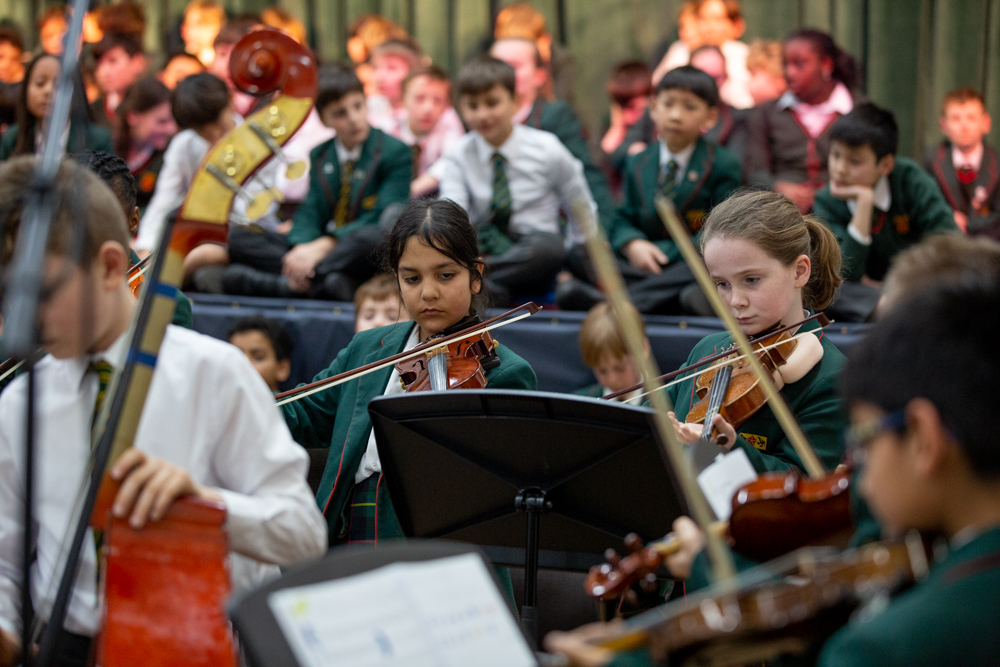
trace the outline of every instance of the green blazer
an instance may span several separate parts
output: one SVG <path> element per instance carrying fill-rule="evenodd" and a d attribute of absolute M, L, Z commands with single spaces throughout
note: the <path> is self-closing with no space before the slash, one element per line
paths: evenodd
<path fill-rule="evenodd" d="M 323 143 L 311 151 L 310 185 L 306 198 L 296 210 L 288 240 L 290 246 L 312 241 L 326 234 L 338 239 L 363 226 L 377 224 L 382 213 L 388 205 L 395 203 L 405 204 L 409 198 L 409 188 L 412 177 L 412 152 L 407 145 L 373 127 L 364 143 L 352 177 L 351 194 L 346 224 L 338 228 L 332 222 L 341 191 L 341 170 L 335 146 L 336 138 Z"/>
<path fill-rule="evenodd" d="M 598 216 L 607 230 L 613 223 L 615 207 L 613 198 L 604 172 L 594 163 L 581 125 L 574 111 L 568 103 L 560 101 L 550 101 L 537 97 L 524 124 L 556 135 L 564 145 L 583 165 L 585 178 L 598 209 Z"/>
<path fill-rule="evenodd" d="M 848 226 L 853 216 L 846 201 L 835 198 L 830 192 L 829 184 L 817 192 L 814 203 L 814 214 L 830 228 L 838 239 L 843 259 L 843 277 L 849 281 L 860 281 L 865 274 L 875 280 L 883 280 L 894 256 L 904 249 L 934 234 L 959 232 L 952 210 L 934 179 L 913 160 L 897 156 L 895 167 L 888 177 L 891 194 L 889 210 L 885 212 L 874 209 L 872 219 L 872 242 L 866 246 L 858 242 L 848 233 Z"/>
<path fill-rule="evenodd" d="M 597 398 L 601 398 L 604 392 L 604 388 L 599 382 L 591 385 L 571 391 L 571 394 L 581 396 Z"/>
<path fill-rule="evenodd" d="M 1000 528 L 994 528 L 953 551 L 941 562 L 933 566 L 926 580 L 892 600 L 884 610 L 859 616 L 831 637 L 822 650 L 817 664 L 821 667 L 875 667 L 938 667 L 942 665 L 996 665 L 1000 659 L 1000 635 L 997 631 L 997 621 L 1000 617 Z"/>
<path fill-rule="evenodd" d="M 115 154 L 110 133 L 106 128 L 88 123 L 83 126 L 83 143 L 86 150 L 94 152 L 102 151 L 111 154 Z M 19 126 L 14 124 L 9 127 L 0 140 L 0 161 L 12 156 L 16 143 Z M 80 140 L 80 125 L 71 122 L 67 142 L 67 153 L 76 153 Z"/>
<path fill-rule="evenodd" d="M 844 455 L 843 434 L 847 421 L 838 392 L 839 378 L 846 358 L 826 337 L 820 334 L 825 356 L 798 382 L 784 386 L 781 392 L 792 412 L 826 470 L 832 470 L 840 463 Z M 757 472 L 779 471 L 794 468 L 803 469 L 803 465 L 769 406 L 765 406 L 736 429 L 738 437 L 735 446 L 744 449 Z M 693 378 L 670 387 L 668 391 L 679 420 L 683 421 L 695 399 Z M 724 332 L 707 336 L 695 346 L 687 361 L 688 365 L 725 349 L 730 343 L 729 333 Z M 812 331 L 820 328 L 815 320 L 803 325 L 799 331 Z"/>
<path fill-rule="evenodd" d="M 613 249 L 619 253 L 628 242 L 637 239 L 646 239 L 655 243 L 666 255 L 671 263 L 680 259 L 680 254 L 654 207 L 660 173 L 660 142 L 656 141 L 626 162 L 623 188 L 623 200 L 617 211 L 609 236 Z M 705 217 L 713 206 L 728 198 L 741 185 L 742 171 L 740 163 L 729 151 L 699 137 L 685 173 L 671 195 L 675 206 L 693 234 L 699 233 Z"/>
<path fill-rule="evenodd" d="M 344 516 L 354 485 L 354 478 L 366 450 L 372 427 L 367 407 L 372 398 L 383 395 L 393 369 L 389 367 L 281 407 L 283 414 L 295 440 L 306 448 L 330 447 L 331 451 L 317 493 L 317 501 L 327 520 L 331 545 L 345 534 L 347 526 Z M 415 323 L 401 323 L 374 329 L 357 334 L 346 348 L 341 351 L 331 365 L 313 379 L 318 380 L 383 359 L 402 351 Z M 487 372 L 488 387 L 492 388 L 533 390 L 538 387 L 535 373 L 527 362 L 501 344 L 497 349 L 501 364 Z M 379 485 L 377 530 L 383 539 L 403 538 L 403 534 L 388 497 L 386 485 Z"/>

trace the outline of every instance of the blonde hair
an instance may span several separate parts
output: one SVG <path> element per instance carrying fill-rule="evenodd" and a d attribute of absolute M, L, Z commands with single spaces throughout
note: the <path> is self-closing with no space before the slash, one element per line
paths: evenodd
<path fill-rule="evenodd" d="M 89 268 L 103 242 L 110 241 L 118 243 L 128 252 L 130 238 L 124 212 L 118 199 L 101 179 L 87 167 L 67 158 L 60 163 L 53 185 L 56 202 L 47 253 L 65 256 L 84 268 Z M 8 264 L 12 256 L 25 202 L 30 192 L 36 169 L 36 157 L 30 156 L 11 157 L 0 166 L 0 265 Z M 78 243 L 76 223 L 82 211 L 84 224 L 82 248 L 72 251 Z"/>
<path fill-rule="evenodd" d="M 391 299 L 396 299 L 401 301 L 398 284 L 395 276 L 391 274 L 378 274 L 361 285 L 356 291 L 354 297 L 355 317 L 366 300 L 371 300 L 377 302 L 382 302 Z"/>
<path fill-rule="evenodd" d="M 810 258 L 811 274 L 807 284 L 802 289 L 803 304 L 808 308 L 821 311 L 830 304 L 841 281 L 842 258 L 836 237 L 822 222 L 811 216 L 803 216 L 789 198 L 779 193 L 759 191 L 740 191 L 713 208 L 704 225 L 700 242 L 702 252 L 713 237 L 748 240 L 758 246 L 770 256 L 788 267 L 802 254 Z"/>
<path fill-rule="evenodd" d="M 301 44 L 306 44 L 306 29 L 303 22 L 290 13 L 278 7 L 268 7 L 261 12 L 260 17 L 263 24 L 280 30 L 284 32 Z"/>
<path fill-rule="evenodd" d="M 226 21 L 225 7 L 220 3 L 213 0 L 191 0 L 186 6 L 183 14 L 185 18 L 193 11 L 199 11 L 204 16 L 214 18 L 220 25 Z"/>
<path fill-rule="evenodd" d="M 773 77 L 780 78 L 784 77 L 782 55 L 782 47 L 780 42 L 773 40 L 755 39 L 749 46 L 746 62 L 747 70 L 751 73 L 758 71 L 764 71 Z"/>
<path fill-rule="evenodd" d="M 883 303 L 891 307 L 913 293 L 941 283 L 957 281 L 969 276 L 984 276 L 994 279 L 1000 277 L 1000 243 L 987 237 L 968 237 L 963 234 L 940 234 L 934 235 L 896 255 L 886 276 L 883 287 Z"/>
<path fill-rule="evenodd" d="M 607 302 L 602 302 L 593 307 L 588 313 L 581 326 L 579 340 L 581 355 L 585 364 L 592 368 L 598 365 L 603 358 L 610 355 L 617 359 L 627 356 L 629 352 L 613 311 Z M 641 317 L 633 305 L 627 302 L 626 307 L 640 324 L 642 334 L 645 336 L 645 329 Z"/>

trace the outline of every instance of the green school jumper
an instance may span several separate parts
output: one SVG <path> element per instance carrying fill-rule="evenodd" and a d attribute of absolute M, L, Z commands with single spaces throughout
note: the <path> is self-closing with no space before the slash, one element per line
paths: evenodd
<path fill-rule="evenodd" d="M 848 424 L 838 392 L 839 377 L 845 361 L 844 355 L 823 335 L 819 334 L 824 352 L 823 358 L 801 380 L 784 386 L 781 393 L 826 470 L 833 470 L 842 460 L 844 453 L 842 434 Z M 738 436 L 735 446 L 744 449 L 757 473 L 804 468 L 769 405 L 764 405 L 761 409 L 736 429 Z M 709 335 L 698 343 L 690 354 L 686 366 L 723 350 L 731 344 L 728 332 Z M 696 397 L 694 393 L 694 379 L 669 387 L 668 391 L 679 420 L 683 421 Z M 820 325 L 814 320 L 801 326 L 800 332 L 817 330 Z"/>
<path fill-rule="evenodd" d="M 106 128 L 89 123 L 83 126 L 83 144 L 86 151 L 96 152 L 100 151 L 115 155 L 110 132 Z M 19 125 L 14 124 L 9 127 L 0 140 L 0 160 L 4 160 L 12 156 L 16 143 Z M 74 153 L 78 151 L 80 138 L 80 126 L 71 122 L 66 147 L 67 153 Z"/>
<path fill-rule="evenodd" d="M 926 580 L 893 599 L 882 612 L 858 616 L 831 638 L 823 648 L 817 664 L 821 667 L 904 667 L 940 667 L 944 665 L 995 665 L 1000 664 L 1000 528 L 995 527 L 954 550 L 941 562 L 933 566 Z"/>
<path fill-rule="evenodd" d="M 604 388 L 599 382 L 591 385 L 571 391 L 571 394 L 574 395 L 587 397 L 600 398 L 604 395 Z"/>
<path fill-rule="evenodd" d="M 619 253 L 628 242 L 637 239 L 645 239 L 654 242 L 672 263 L 680 260 L 680 253 L 655 209 L 654 200 L 660 189 L 660 155 L 661 143 L 657 141 L 638 154 L 630 158 L 626 164 L 622 203 L 618 209 L 609 235 L 612 248 Z M 693 234 L 699 233 L 705 217 L 712 207 L 729 197 L 740 186 L 742 175 L 741 163 L 728 151 L 700 137 L 684 174 L 670 194 L 675 207 Z"/>
<path fill-rule="evenodd" d="M 409 198 L 412 173 L 412 152 L 407 145 L 377 129 L 372 128 L 362 147 L 360 156 L 353 170 L 346 223 L 338 227 L 333 221 L 342 190 L 341 169 L 333 138 L 311 150 L 310 185 L 305 199 L 295 212 L 293 226 L 288 236 L 288 244 L 292 246 L 312 241 L 325 234 L 339 239 L 361 227 L 377 224 L 382 213 L 388 205 L 395 203 L 405 204 Z"/>
<path fill-rule="evenodd" d="M 913 160 L 897 156 L 895 167 L 888 177 L 891 194 L 889 211 L 873 210 L 872 219 L 871 244 L 864 245 L 855 240 L 847 231 L 852 215 L 846 201 L 834 198 L 828 184 L 815 195 L 814 214 L 828 226 L 838 239 L 844 263 L 842 274 L 845 280 L 858 282 L 865 275 L 875 280 L 882 280 L 889 268 L 893 257 L 901 251 L 933 234 L 959 232 L 952 211 L 936 182 Z"/>
<path fill-rule="evenodd" d="M 295 440 L 307 448 L 329 447 L 331 451 L 317 494 L 317 501 L 327 520 L 331 544 L 338 544 L 348 537 L 350 510 L 349 506 L 355 486 L 354 478 L 367 448 L 372 427 L 367 407 L 371 399 L 383 395 L 393 370 L 391 366 L 282 407 L 286 421 Z M 402 351 L 415 323 L 408 322 L 378 328 L 357 334 L 348 346 L 341 351 L 328 369 L 318 374 L 314 380 L 318 380 L 383 359 Z M 488 386 L 492 388 L 533 390 L 537 388 L 537 379 L 529 363 L 501 344 L 497 350 L 501 364 L 487 372 Z M 403 538 L 403 534 L 383 484 L 379 484 L 377 492 L 377 522 L 371 521 L 369 541 Z"/>

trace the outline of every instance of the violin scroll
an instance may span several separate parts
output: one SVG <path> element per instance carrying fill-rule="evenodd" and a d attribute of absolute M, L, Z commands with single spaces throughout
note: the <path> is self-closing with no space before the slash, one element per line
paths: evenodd
<path fill-rule="evenodd" d="M 315 98 L 317 86 L 317 66 L 315 57 L 309 49 L 275 28 L 257 29 L 241 38 L 234 47 L 230 57 L 230 75 L 235 86 L 241 91 L 254 96 L 263 96 L 278 90 L 291 97 Z"/>

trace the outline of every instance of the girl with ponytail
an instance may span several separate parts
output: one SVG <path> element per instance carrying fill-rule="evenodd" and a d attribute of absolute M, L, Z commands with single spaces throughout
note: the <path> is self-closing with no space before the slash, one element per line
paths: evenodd
<path fill-rule="evenodd" d="M 792 201 L 778 193 L 749 191 L 736 194 L 714 208 L 707 219 L 700 240 L 704 261 L 724 303 L 728 305 L 742 331 L 751 338 L 773 327 L 792 325 L 829 306 L 840 283 L 841 256 L 835 236 L 821 223 L 810 216 L 803 216 Z M 815 332 L 798 338 L 794 356 L 774 374 L 778 386 L 825 468 L 832 469 L 843 459 L 842 433 L 847 424 L 837 392 L 839 375 L 846 358 L 826 339 L 815 320 L 801 325 L 796 333 Z M 718 415 L 714 423 L 732 446 L 743 448 L 758 472 L 781 470 L 803 466 L 767 404 L 745 422 L 734 427 Z M 682 422 L 696 399 L 693 378 L 669 388 L 675 411 L 672 417 L 679 438 L 691 444 L 701 435 L 702 425 Z M 727 348 L 732 343 L 728 332 L 710 335 L 697 344 L 687 361 L 688 365 Z"/>

